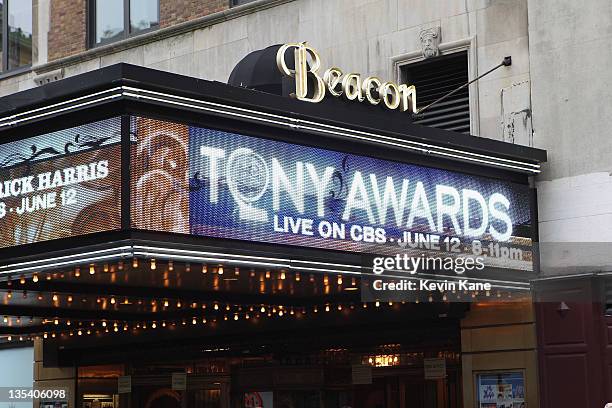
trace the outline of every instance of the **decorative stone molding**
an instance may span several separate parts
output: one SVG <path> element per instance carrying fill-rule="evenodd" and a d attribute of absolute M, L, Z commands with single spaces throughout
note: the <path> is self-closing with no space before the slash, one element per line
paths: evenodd
<path fill-rule="evenodd" d="M 439 47 L 441 36 L 441 31 L 439 26 L 431 28 L 425 29 L 420 31 L 419 35 L 420 43 L 421 41 L 422 56 L 426 59 L 438 56 L 439 54 Z"/>

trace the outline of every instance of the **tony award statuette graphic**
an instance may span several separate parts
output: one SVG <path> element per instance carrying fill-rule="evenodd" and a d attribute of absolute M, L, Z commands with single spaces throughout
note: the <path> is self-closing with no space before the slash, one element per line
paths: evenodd
<path fill-rule="evenodd" d="M 230 155 L 227 162 L 228 187 L 231 193 L 239 205 L 240 219 L 267 222 L 267 213 L 251 206 L 250 204 L 260 199 L 266 191 L 269 183 L 269 174 L 267 165 L 262 157 L 248 148 L 239 148 Z"/>

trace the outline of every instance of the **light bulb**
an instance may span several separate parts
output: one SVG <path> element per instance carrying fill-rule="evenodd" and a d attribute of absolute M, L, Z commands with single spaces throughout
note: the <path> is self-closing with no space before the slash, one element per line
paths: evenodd
<path fill-rule="evenodd" d="M 220 264 L 217 270 L 217 272 L 219 275 L 223 275 L 224 271 L 222 264 L 221 266 Z"/>

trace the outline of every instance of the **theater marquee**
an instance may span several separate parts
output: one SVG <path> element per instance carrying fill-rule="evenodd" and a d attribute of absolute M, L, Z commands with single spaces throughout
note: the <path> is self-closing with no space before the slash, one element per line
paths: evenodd
<path fill-rule="evenodd" d="M 372 255 L 472 255 L 485 257 L 485 265 L 509 269 L 532 270 L 532 236 L 529 186 L 521 184 L 445 170 L 255 137 L 247 135 L 138 117 L 130 117 L 130 225 L 136 229 L 310 248 L 316 248 Z M 0 145 L 0 248 L 121 229 L 121 118 L 118 117 Z"/>
<path fill-rule="evenodd" d="M 347 251 L 368 254 L 395 254 L 399 252 L 485 256 L 487 266 L 527 270 L 532 268 L 529 186 L 445 170 L 401 163 L 204 128 L 134 117 L 131 124 L 136 146 L 132 147 L 132 221 L 137 228 L 228 239 Z"/>
<path fill-rule="evenodd" d="M 0 248 L 117 229 L 120 228 L 121 138 L 119 117 L 29 138 L 0 145 Z"/>

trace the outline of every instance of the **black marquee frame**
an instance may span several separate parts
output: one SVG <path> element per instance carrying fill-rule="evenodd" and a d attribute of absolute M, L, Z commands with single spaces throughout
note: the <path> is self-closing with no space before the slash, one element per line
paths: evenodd
<path fill-rule="evenodd" d="M 111 117 L 122 116 L 122 199 L 121 230 L 36 243 L 0 250 L 0 265 L 12 260 L 31 259 L 43 254 L 72 252 L 79 247 L 99 247 L 111 242 L 129 240 L 156 242 L 168 241 L 188 246 L 194 245 L 206 248 L 223 248 L 232 251 L 298 256 L 306 259 L 359 261 L 357 255 L 332 251 L 206 238 L 130 229 L 130 191 L 129 116 L 140 116 L 216 129 L 350 153 L 460 172 L 524 184 L 530 184 L 530 177 L 539 172 L 539 164 L 546 160 L 546 151 L 413 124 L 408 114 L 336 100 L 313 104 L 269 94 L 127 64 L 117 64 L 8 96 L 0 99 L 0 144 Z M 484 166 L 461 158 L 450 158 L 434 154 L 437 148 L 441 151 L 461 152 L 467 157 L 486 157 Z M 431 146 L 431 150 L 409 151 L 403 147 L 383 143 L 389 136 L 394 141 Z M 533 241 L 537 242 L 537 210 L 535 189 L 531 188 L 532 198 Z M 361 140 L 349 140 L 326 131 L 344 129 L 357 134 Z M 311 130 L 304 131 L 300 123 L 318 124 L 316 137 Z M 503 167 L 509 163 L 522 163 L 519 169 Z M 270 118 L 280 123 L 279 117 L 287 118 L 287 124 L 270 123 Z M 203 110 L 195 101 L 206 103 Z M 363 135 L 373 135 L 367 140 L 363 140 Z"/>
<path fill-rule="evenodd" d="M 76 256 L 88 250 L 114 251 L 119 247 L 131 249 L 112 253 L 117 257 L 129 259 L 137 248 L 155 246 L 172 260 L 172 252 L 184 250 L 222 252 L 230 264 L 246 257 L 273 256 L 286 259 L 299 270 L 302 261 L 337 264 L 335 273 L 349 272 L 362 263 L 362 255 L 353 253 L 148 231 L 130 229 L 130 116 L 139 116 L 199 126 L 367 156 L 443 169 L 529 185 L 532 198 L 533 241 L 537 243 L 537 203 L 532 178 L 546 159 L 545 151 L 413 124 L 409 114 L 333 99 L 314 104 L 251 90 L 126 64 L 118 64 L 0 98 L 0 144 L 117 116 L 122 116 L 122 198 L 121 229 L 117 230 L 0 249 L 0 291 L 8 288 L 7 275 L 1 268 L 16 262 L 32 261 L 37 272 L 42 272 L 49 257 Z M 152 352 L 127 339 L 120 353 L 115 340 L 98 338 L 89 341 L 79 338 L 82 342 L 73 341 L 71 348 L 58 353 L 57 341 L 44 341 L 45 365 L 71 365 L 75 361 L 96 362 L 86 348 L 112 352 L 119 362 L 128 352 L 145 358 Z M 29 280 L 17 288 L 35 291 L 45 287 L 51 293 L 70 284 L 77 285 L 81 294 L 94 296 L 107 290 L 107 286 L 83 285 L 72 282 L 41 282 L 36 286 Z M 415 309 L 414 320 L 444 314 L 455 319 L 464 313 L 464 304 L 433 303 L 428 309 Z M 84 318 L 110 319 L 114 317 L 137 320 L 140 316 L 103 314 L 98 310 L 77 313 L 67 308 L 46 308 L 47 315 L 75 319 Z M 160 356 L 165 347 L 183 341 L 198 347 L 201 337 L 183 340 L 170 333 L 157 336 Z M 170 296 L 158 288 L 112 288 L 128 296 Z M 32 314 L 32 307 L 0 305 L 0 314 L 27 316 Z M 405 328 L 413 337 L 432 336 L 439 332 Z M 0 334 L 28 334 L 28 328 L 4 328 Z M 229 293 L 223 301 L 249 301 L 249 296 Z M 339 300 L 354 299 L 343 292 Z M 441 338 L 458 334 L 456 328 Z M 287 297 L 282 300 L 290 306 L 293 299 Z M 339 318 L 331 327 L 342 324 Z M 441 330 L 448 330 L 441 322 Z M 224 338 L 214 340 L 222 343 Z"/>

